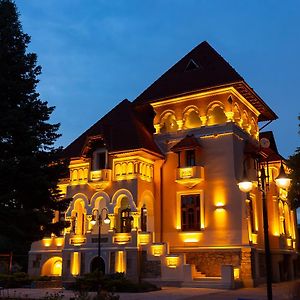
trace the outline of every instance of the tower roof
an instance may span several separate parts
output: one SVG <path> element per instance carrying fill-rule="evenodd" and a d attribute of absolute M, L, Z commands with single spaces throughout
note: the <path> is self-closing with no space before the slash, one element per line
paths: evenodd
<path fill-rule="evenodd" d="M 204 41 L 197 46 L 174 65 L 152 84 L 134 100 L 135 105 L 160 101 L 174 97 L 212 89 L 212 88 L 232 86 L 241 94 L 260 112 L 259 121 L 264 121 L 277 119 L 276 115 L 254 91 L 226 60 L 211 47 L 208 42 Z"/>
<path fill-rule="evenodd" d="M 181 140 L 170 149 L 174 152 L 185 150 L 192 149 L 193 149 L 201 147 L 198 140 L 196 138 L 193 134 L 192 135 L 188 135 Z"/>

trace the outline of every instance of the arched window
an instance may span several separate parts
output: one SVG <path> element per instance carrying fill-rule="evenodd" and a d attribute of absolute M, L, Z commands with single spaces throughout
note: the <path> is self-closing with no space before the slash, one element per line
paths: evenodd
<path fill-rule="evenodd" d="M 242 115 L 242 125 L 243 129 L 248 130 L 250 122 L 249 123 L 249 118 L 247 113 L 245 110 Z"/>
<path fill-rule="evenodd" d="M 121 232 L 126 233 L 132 232 L 131 231 L 132 227 L 133 217 L 131 215 L 131 210 L 129 206 L 126 208 L 121 210 Z"/>
<path fill-rule="evenodd" d="M 72 176 L 72 181 L 77 181 L 78 179 L 78 172 L 76 168 L 74 171 L 73 169 Z"/>
<path fill-rule="evenodd" d="M 176 118 L 174 114 L 170 112 L 166 112 L 168 113 L 165 113 L 161 121 L 161 130 L 160 128 L 161 133 L 174 132 L 175 132 L 178 130 L 178 126 L 176 120 Z"/>
<path fill-rule="evenodd" d="M 227 118 L 222 107 L 218 105 L 214 105 L 216 106 L 212 106 L 211 109 L 209 109 L 207 116 L 208 122 L 207 120 L 207 125 L 213 125 L 226 123 L 227 119 Z"/>
<path fill-rule="evenodd" d="M 115 172 L 116 176 L 121 175 L 121 165 L 120 164 L 116 164 L 115 167 Z"/>
<path fill-rule="evenodd" d="M 284 211 L 285 227 L 285 233 L 290 236 L 290 212 L 288 204 L 285 201 L 284 207 Z"/>
<path fill-rule="evenodd" d="M 118 227 L 120 232 L 125 232 L 123 233 L 131 232 L 133 222 L 133 218 L 131 214 L 131 209 L 130 207 L 128 198 L 124 195 L 121 200 L 120 205 L 118 212 L 119 216 Z"/>
<path fill-rule="evenodd" d="M 134 172 L 134 166 L 132 162 L 129 162 L 128 165 L 127 169 L 128 173 L 129 174 L 133 174 Z"/>
<path fill-rule="evenodd" d="M 183 121 L 184 120 L 183 128 L 185 129 L 189 129 L 194 128 L 201 127 L 202 123 L 200 118 L 199 116 L 199 112 L 194 109 L 195 108 L 192 108 L 188 109 L 184 115 Z"/>
<path fill-rule="evenodd" d="M 281 234 L 285 234 L 286 232 L 286 227 L 284 213 L 284 208 L 283 201 L 281 200 L 279 200 L 279 204 L 277 205 L 279 205 L 278 209 L 279 207 L 279 211 L 280 227 L 280 232 Z"/>
<path fill-rule="evenodd" d="M 252 117 L 251 123 L 250 134 L 254 136 L 257 134 L 257 125 Z"/>
<path fill-rule="evenodd" d="M 141 229 L 144 233 L 145 232 L 147 231 L 147 209 L 145 204 L 144 204 L 141 209 Z"/>
<path fill-rule="evenodd" d="M 74 205 L 74 209 L 71 214 L 71 230 L 73 234 L 78 235 L 83 235 L 85 234 L 86 218 L 86 214 L 84 206 L 84 202 L 80 200 L 77 200 Z"/>
<path fill-rule="evenodd" d="M 127 164 L 126 163 L 122 163 L 122 175 L 125 175 L 127 172 Z"/>
<path fill-rule="evenodd" d="M 240 123 L 241 119 L 241 115 L 240 110 L 237 104 L 235 104 L 233 108 L 233 116 L 234 120 L 236 123 Z"/>

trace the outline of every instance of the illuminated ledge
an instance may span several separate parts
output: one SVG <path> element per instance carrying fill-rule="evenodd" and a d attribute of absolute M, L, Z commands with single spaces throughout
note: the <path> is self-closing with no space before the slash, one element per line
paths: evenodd
<path fill-rule="evenodd" d="M 116 233 L 113 237 L 113 243 L 121 245 L 126 244 L 130 242 L 131 242 L 131 237 L 130 233 Z"/>
<path fill-rule="evenodd" d="M 102 169 L 100 170 L 90 171 L 90 180 L 89 184 L 95 188 L 96 189 L 104 189 L 110 184 L 111 180 L 111 173 L 112 173 L 111 169 Z"/>
<path fill-rule="evenodd" d="M 168 268 L 177 268 L 179 266 L 180 260 L 179 255 L 173 254 L 168 254 L 170 255 L 166 255 L 166 264 Z"/>
<path fill-rule="evenodd" d="M 141 245 L 146 245 L 150 243 L 151 239 L 151 237 L 150 233 L 146 232 L 140 232 L 138 235 L 138 243 Z"/>
<path fill-rule="evenodd" d="M 70 244 L 75 246 L 79 246 L 85 243 L 86 242 L 86 238 L 83 236 L 74 236 L 70 238 L 69 242 Z"/>
<path fill-rule="evenodd" d="M 204 168 L 201 166 L 195 166 L 191 167 L 177 168 L 176 177 L 176 182 L 189 188 L 193 187 L 204 180 Z"/>

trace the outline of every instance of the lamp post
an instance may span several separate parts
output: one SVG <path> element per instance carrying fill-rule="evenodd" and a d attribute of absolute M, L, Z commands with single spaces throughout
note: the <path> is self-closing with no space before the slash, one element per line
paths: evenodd
<path fill-rule="evenodd" d="M 97 209 L 93 211 L 97 212 L 96 215 L 93 214 L 91 222 L 92 225 L 95 225 L 97 220 L 98 220 L 98 256 L 97 254 L 98 259 L 99 269 L 98 271 L 100 271 L 101 253 L 101 235 L 102 217 L 103 211 L 106 211 L 106 214 L 104 220 L 103 219 L 104 224 L 110 224 L 110 220 L 108 216 L 108 212 L 107 208 L 102 208 L 102 209 L 99 214 L 99 210 Z"/>
<path fill-rule="evenodd" d="M 259 186 L 262 193 L 263 220 L 264 241 L 265 247 L 265 260 L 266 270 L 267 292 L 267 299 L 272 300 L 272 269 L 271 254 L 269 238 L 268 218 L 267 203 L 266 195 L 267 193 L 267 183 L 269 178 L 270 177 L 266 175 L 264 165 L 260 164 L 260 170 L 257 176 L 259 182 Z M 280 172 L 278 176 L 275 180 L 276 185 L 280 188 L 288 188 L 290 184 L 291 180 L 287 176 L 284 170 L 282 163 L 281 162 Z M 240 190 L 247 193 L 251 191 L 253 187 L 253 183 L 247 178 L 246 174 L 245 165 L 244 166 L 244 173 L 243 180 L 240 182 L 238 184 Z"/>

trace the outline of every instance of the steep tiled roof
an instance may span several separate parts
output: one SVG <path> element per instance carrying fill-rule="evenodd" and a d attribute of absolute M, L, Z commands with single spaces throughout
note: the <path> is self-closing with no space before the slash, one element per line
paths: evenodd
<path fill-rule="evenodd" d="M 244 80 L 230 65 L 225 59 L 221 56 L 205 41 L 200 44 L 196 47 L 173 66 L 136 98 L 134 104 L 140 104 L 162 100 L 181 95 L 188 94 L 199 91 L 224 86 L 234 86 L 261 114 L 259 118 L 260 121 L 277 119 L 276 115 L 253 90 L 248 85 Z"/>
<path fill-rule="evenodd" d="M 69 145 L 64 149 L 64 156 L 69 158 L 74 157 L 80 157 L 82 154 L 85 146 L 90 138 L 95 136 L 99 136 L 107 148 L 109 152 L 124 151 L 138 149 L 145 149 L 158 154 L 162 154 L 153 140 L 153 133 L 154 129 L 152 124 L 154 113 L 151 106 L 143 106 L 143 108 L 137 111 L 138 108 L 134 108 L 131 102 L 126 99 L 121 102 L 102 118 L 93 125 Z"/>

